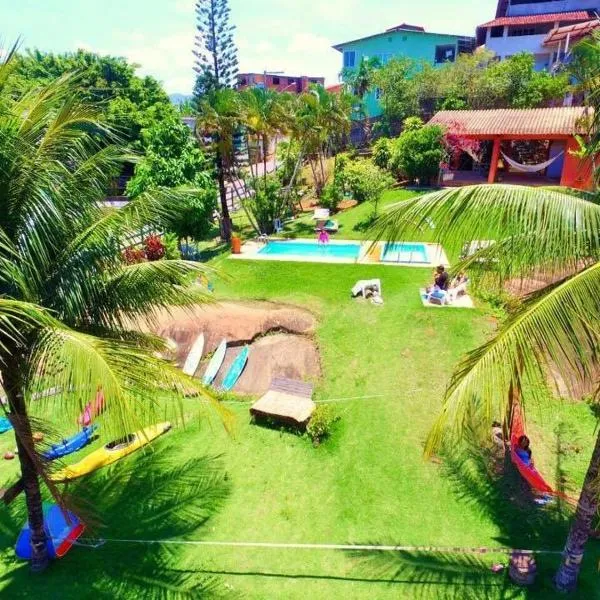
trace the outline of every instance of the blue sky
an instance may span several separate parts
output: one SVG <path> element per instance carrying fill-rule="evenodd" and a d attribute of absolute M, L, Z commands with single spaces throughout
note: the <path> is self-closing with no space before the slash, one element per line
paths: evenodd
<path fill-rule="evenodd" d="M 409 2 L 397 0 L 230 0 L 233 22 L 238 26 L 236 38 L 239 49 L 241 71 L 283 70 L 292 75 L 326 76 L 328 83 L 335 83 L 341 66 L 341 56 L 330 48 L 332 44 L 372 34 L 403 22 L 422 25 L 429 31 L 473 35 L 475 26 L 493 18 L 495 14 L 496 0 L 424 0 Z M 191 52 L 195 33 L 194 0 L 0 0 L 2 19 L 0 34 L 5 46 L 18 37 L 22 38 L 23 46 L 55 51 L 71 51 L 80 47 L 104 53 L 123 56 L 141 65 L 141 73 L 152 75 L 163 81 L 169 92 L 189 93 L 193 86 L 193 56 Z"/>

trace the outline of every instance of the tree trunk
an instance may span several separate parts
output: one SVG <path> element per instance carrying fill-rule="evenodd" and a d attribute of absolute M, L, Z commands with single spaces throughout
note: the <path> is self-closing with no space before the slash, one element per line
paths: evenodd
<path fill-rule="evenodd" d="M 231 239 L 232 226 L 227 201 L 227 193 L 225 185 L 225 177 L 223 159 L 220 148 L 217 148 L 216 155 L 216 163 L 222 217 L 221 222 L 221 238 L 227 243 L 229 243 Z"/>
<path fill-rule="evenodd" d="M 42 571 L 49 565 L 49 558 L 46 543 L 46 536 L 44 528 L 43 506 L 37 468 L 34 456 L 35 451 L 33 438 L 24 397 L 23 383 L 20 370 L 18 360 L 8 360 L 2 371 L 3 384 L 10 408 L 10 417 L 14 427 L 22 480 L 25 495 L 31 538 L 32 553 L 31 570 L 37 572 Z"/>
<path fill-rule="evenodd" d="M 575 590 L 584 554 L 584 549 L 591 533 L 593 520 L 597 512 L 599 504 L 598 495 L 598 480 L 600 472 L 600 435 L 599 433 L 585 479 L 575 515 L 575 520 L 572 525 L 566 542 L 561 564 L 554 578 L 556 588 L 562 592 L 570 592 Z"/>

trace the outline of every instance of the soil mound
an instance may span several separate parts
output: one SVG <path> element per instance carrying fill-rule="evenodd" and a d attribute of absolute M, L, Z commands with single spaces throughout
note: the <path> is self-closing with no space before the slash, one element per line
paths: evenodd
<path fill-rule="evenodd" d="M 285 377 L 302 380 L 318 378 L 320 374 L 320 364 L 318 351 L 312 335 L 316 325 L 316 319 L 310 312 L 293 306 L 268 302 L 224 302 L 197 308 L 192 311 L 180 309 L 162 314 L 152 332 L 174 341 L 176 345 L 175 360 L 181 367 L 198 336 L 203 333 L 205 337 L 204 356 L 212 354 L 222 340 L 227 338 L 228 346 L 226 357 L 215 382 L 218 387 L 232 362 L 245 344 L 251 345 L 248 363 L 234 390 L 239 393 L 260 394 L 266 392 L 273 377 Z M 203 374 L 207 361 L 205 357 L 196 374 L 199 378 Z"/>

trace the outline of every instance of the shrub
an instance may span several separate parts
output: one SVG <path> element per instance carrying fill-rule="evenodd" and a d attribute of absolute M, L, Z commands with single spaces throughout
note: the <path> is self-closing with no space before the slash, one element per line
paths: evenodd
<path fill-rule="evenodd" d="M 250 198 L 244 200 L 245 207 L 253 218 L 257 227 L 261 233 L 268 234 L 274 232 L 274 220 L 284 217 L 287 207 L 287 201 L 282 190 L 281 182 L 276 176 L 270 175 L 265 178 L 262 177 L 256 178 L 250 182 L 250 186 L 254 193 Z"/>
<path fill-rule="evenodd" d="M 319 405 L 315 410 L 309 422 L 306 430 L 308 435 L 312 440 L 315 445 L 317 445 L 330 434 L 332 426 L 341 418 L 336 414 L 333 408 L 329 405 Z"/>
<path fill-rule="evenodd" d="M 129 247 L 124 250 L 122 255 L 124 260 L 127 265 L 131 265 L 140 263 L 146 261 L 146 255 L 144 249 L 140 248 Z"/>
<path fill-rule="evenodd" d="M 163 236 L 163 241 L 165 248 L 165 259 L 170 260 L 176 260 L 181 258 L 181 254 L 179 248 L 177 235 L 173 233 L 168 233 Z"/>
<path fill-rule="evenodd" d="M 429 185 L 439 174 L 440 164 L 446 160 L 446 154 L 443 143 L 444 130 L 439 126 L 433 124 L 416 128 L 416 124 L 410 124 L 395 141 L 392 147 L 392 155 L 390 161 L 390 168 L 398 179 L 405 177 L 412 182 L 417 182 L 423 185 Z"/>
<path fill-rule="evenodd" d="M 372 159 L 375 165 L 384 170 L 388 169 L 391 156 L 391 140 L 388 138 L 382 137 L 375 142 L 372 149 L 373 157 Z"/>
<path fill-rule="evenodd" d="M 159 235 L 149 235 L 144 242 L 144 249 L 146 257 L 148 261 L 157 261 L 163 259 L 165 255 L 166 251 L 165 247 Z"/>
<path fill-rule="evenodd" d="M 377 212 L 378 203 L 384 191 L 390 187 L 393 183 L 393 179 L 385 172 L 378 167 L 370 160 L 355 160 L 347 166 L 344 172 L 345 181 L 352 193 L 355 200 L 359 203 L 368 201 L 374 203 L 374 212 Z"/>
<path fill-rule="evenodd" d="M 331 214 L 337 212 L 340 203 L 342 202 L 344 195 L 342 187 L 335 180 L 334 182 L 327 184 L 323 190 L 321 198 L 319 202 L 322 207 L 330 210 Z"/>

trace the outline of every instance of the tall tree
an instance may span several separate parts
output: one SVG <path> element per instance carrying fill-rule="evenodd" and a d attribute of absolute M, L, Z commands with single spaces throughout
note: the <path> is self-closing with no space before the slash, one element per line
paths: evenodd
<path fill-rule="evenodd" d="M 379 221 L 377 236 L 396 241 L 419 233 L 428 222 L 435 222 L 438 239 L 452 255 L 458 254 L 465 243 L 481 239 L 496 240 L 495 244 L 455 266 L 455 271 L 484 264 L 493 266 L 497 280 L 547 274 L 550 281 L 556 281 L 528 298 L 509 318 L 493 339 L 470 353 L 458 367 L 446 393 L 441 414 L 428 440 L 427 451 L 436 450 L 444 436 L 461 435 L 468 423 L 470 413 L 477 413 L 489 424 L 494 419 L 510 420 L 512 402 L 516 394 L 526 407 L 529 399 L 543 388 L 537 383 L 545 380 L 550 372 L 563 381 L 587 382 L 597 374 L 600 361 L 600 333 L 597 324 L 600 319 L 600 245 L 600 205 L 562 192 L 502 185 L 445 190 L 406 202 Z M 576 586 L 585 549 L 599 505 L 598 479 L 600 475 L 600 433 L 589 444 L 590 461 L 579 499 L 575 516 L 555 579 L 555 586 L 562 591 L 572 591 Z"/>
<path fill-rule="evenodd" d="M 214 93 L 223 88 L 230 88 L 235 85 L 238 71 L 237 49 L 234 40 L 233 33 L 236 27 L 230 24 L 230 10 L 228 0 L 197 0 L 196 5 L 198 35 L 195 49 L 197 78 L 195 88 L 195 96 L 198 101 L 216 99 Z M 226 160 L 220 149 L 223 145 L 223 140 L 216 138 L 215 143 L 215 159 L 217 175 L 219 182 L 219 189 L 221 208 L 221 222 L 222 236 L 225 241 L 230 241 L 232 225 L 227 202 L 227 192 L 225 181 Z"/>
<path fill-rule="evenodd" d="M 13 59 L 11 54 L 0 67 L 0 285 L 0 372 L 8 404 L 3 407 L 14 428 L 32 541 L 32 569 L 41 570 L 48 564 L 40 476 L 60 501 L 65 500 L 48 477 L 48 466 L 41 461 L 32 437 L 31 402 L 36 393 L 52 387 L 60 391 L 57 399 L 36 401 L 34 411 L 38 419 L 48 412 L 73 421 L 99 385 L 103 388 L 107 403 L 102 435 L 121 437 L 154 417 L 155 398 L 168 390 L 197 385 L 151 353 L 163 346 L 156 338 L 132 331 L 134 321 L 156 317 L 158 310 L 202 301 L 207 297 L 200 288 L 190 287 L 201 267 L 180 261 L 162 261 L 126 266 L 118 250 L 144 225 L 155 223 L 177 208 L 177 193 L 141 195 L 123 210 L 104 215 L 99 205 L 111 176 L 118 172 L 125 155 L 96 107 L 79 99 L 76 81 L 63 77 L 16 100 L 5 83 Z"/>

